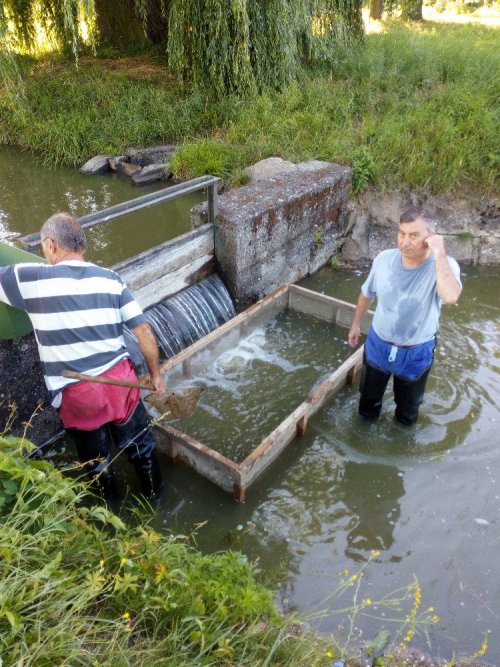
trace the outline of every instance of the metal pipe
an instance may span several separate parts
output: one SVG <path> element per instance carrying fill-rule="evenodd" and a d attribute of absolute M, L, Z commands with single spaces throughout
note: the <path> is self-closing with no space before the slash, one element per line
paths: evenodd
<path fill-rule="evenodd" d="M 217 183 L 221 180 L 217 177 L 208 175 L 200 177 L 145 195 L 127 201 L 81 217 L 77 219 L 84 229 L 107 223 L 116 218 L 184 195 L 201 190 L 207 189 L 209 216 L 209 222 L 211 217 L 215 220 L 217 209 Z M 25 236 L 20 239 L 24 246 L 35 251 L 40 245 L 40 232 Z"/>

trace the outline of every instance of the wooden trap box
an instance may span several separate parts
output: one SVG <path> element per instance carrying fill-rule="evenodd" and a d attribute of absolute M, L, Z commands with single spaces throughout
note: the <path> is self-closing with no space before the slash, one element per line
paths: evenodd
<path fill-rule="evenodd" d="M 362 347 L 353 353 L 321 383 L 313 388 L 300 404 L 289 414 L 240 462 L 236 462 L 219 452 L 178 429 L 175 425 L 165 422 L 155 422 L 159 452 L 165 453 L 173 463 L 179 459 L 187 463 L 222 489 L 232 494 L 235 500 L 243 502 L 248 488 L 270 465 L 295 437 L 299 437 L 305 433 L 308 419 L 345 384 L 352 382 L 355 374 L 361 367 L 363 351 Z M 256 327 L 289 309 L 328 322 L 345 329 L 345 337 L 351 324 L 355 306 L 351 304 L 289 283 L 281 287 L 220 327 L 162 364 L 161 369 L 167 376 L 167 384 L 174 388 L 176 376 L 189 377 L 196 365 L 202 365 L 208 355 L 215 359 L 218 353 L 248 334 L 252 327 Z M 363 320 L 361 330 L 366 334 L 370 325 L 372 314 L 368 313 Z M 276 387 L 270 387 L 270 394 L 276 391 Z"/>

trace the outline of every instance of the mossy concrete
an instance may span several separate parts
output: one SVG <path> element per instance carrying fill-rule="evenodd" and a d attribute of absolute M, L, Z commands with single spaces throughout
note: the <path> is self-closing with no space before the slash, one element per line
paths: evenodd
<path fill-rule="evenodd" d="M 351 190 L 352 173 L 350 168 L 327 162 L 312 161 L 296 166 L 295 170 L 275 175 L 222 194 L 219 198 L 219 206 L 215 226 L 215 253 L 220 272 L 239 311 L 286 283 L 295 282 L 324 265 L 343 245 L 348 222 L 346 206 Z M 206 204 L 193 208 L 194 225 L 206 220 Z"/>

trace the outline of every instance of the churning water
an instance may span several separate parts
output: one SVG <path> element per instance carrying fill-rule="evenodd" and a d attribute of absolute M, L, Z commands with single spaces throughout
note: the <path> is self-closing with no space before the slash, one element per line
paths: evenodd
<path fill-rule="evenodd" d="M 176 423 L 176 427 L 235 461 L 240 462 L 291 412 L 305 399 L 313 386 L 323 380 L 351 354 L 341 328 L 294 311 L 285 311 L 254 330 L 203 368 L 189 380 L 205 388 L 196 411 L 186 418 Z"/>

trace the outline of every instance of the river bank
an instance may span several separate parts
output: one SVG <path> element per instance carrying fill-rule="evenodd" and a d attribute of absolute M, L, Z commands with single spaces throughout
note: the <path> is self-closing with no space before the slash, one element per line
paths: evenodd
<path fill-rule="evenodd" d="M 183 88 L 171 75 L 168 69 L 152 56 L 109 60 L 82 56 L 77 70 L 72 63 L 25 60 L 23 96 L 13 98 L 3 93 L 0 98 L 0 142 L 16 144 L 39 152 L 45 162 L 78 166 L 96 154 L 122 155 L 128 146 L 146 146 L 158 143 L 182 144 L 172 166 L 177 179 L 208 173 L 222 176 L 228 186 L 241 183 L 245 167 L 273 154 L 297 162 L 312 158 L 349 165 L 354 168 L 354 191 L 362 189 L 371 182 L 385 188 L 460 195 L 463 188 L 482 190 L 486 195 L 495 193 L 499 170 L 498 90 L 496 73 L 499 68 L 496 29 L 477 25 L 443 25 L 426 21 L 416 26 L 386 23 L 379 33 L 367 35 L 364 48 L 339 52 L 337 67 L 331 72 L 303 73 L 301 80 L 278 92 L 268 91 L 253 97 L 230 96 L 220 99 L 199 91 Z M 93 105 L 81 105 L 81 99 L 93 100 Z"/>

